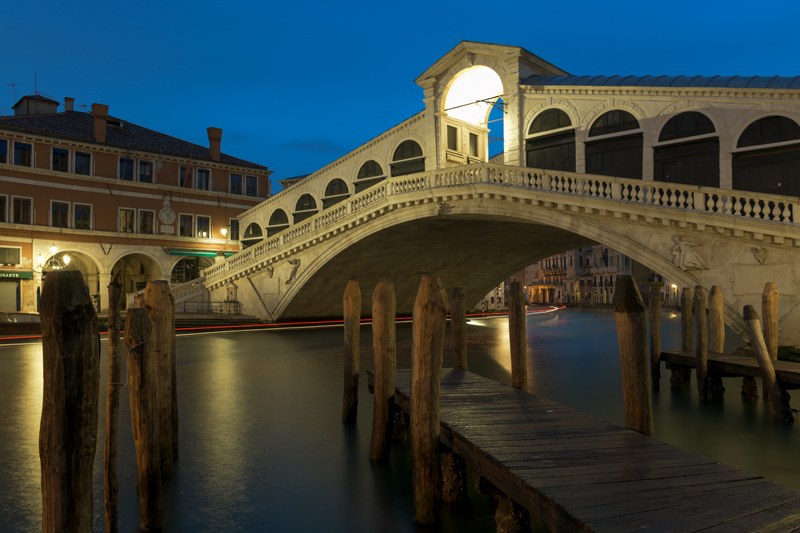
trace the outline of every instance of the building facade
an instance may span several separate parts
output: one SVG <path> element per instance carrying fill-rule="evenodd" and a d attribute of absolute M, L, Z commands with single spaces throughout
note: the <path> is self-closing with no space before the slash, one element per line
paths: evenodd
<path fill-rule="evenodd" d="M 199 146 L 111 116 L 107 105 L 93 104 L 91 113 L 73 110 L 73 98 L 65 98 L 63 110 L 58 113 L 59 102 L 37 95 L 22 97 L 14 107 L 15 115 L 0 117 L 0 312 L 37 312 L 41 278 L 54 269 L 66 268 L 80 270 L 99 311 L 107 309 L 107 287 L 113 275 L 120 272 L 126 294 L 141 290 L 148 280 L 166 280 L 178 285 L 197 278 L 203 269 L 241 249 L 238 215 L 270 197 L 269 169 L 220 152 L 222 129 L 208 128 L 209 146 Z"/>

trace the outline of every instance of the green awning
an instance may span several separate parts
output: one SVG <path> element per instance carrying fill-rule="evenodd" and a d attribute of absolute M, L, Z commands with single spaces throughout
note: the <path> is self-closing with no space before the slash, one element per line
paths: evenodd
<path fill-rule="evenodd" d="M 27 279 L 33 279 L 33 272 L 14 272 L 0 271 L 0 279 L 4 278 Z"/>
<path fill-rule="evenodd" d="M 172 250 L 172 248 L 169 252 L 170 255 L 184 256 L 201 257 L 216 257 L 219 253 L 215 251 L 193 250 Z M 235 254 L 237 252 L 224 252 L 224 256 L 227 258 Z"/>

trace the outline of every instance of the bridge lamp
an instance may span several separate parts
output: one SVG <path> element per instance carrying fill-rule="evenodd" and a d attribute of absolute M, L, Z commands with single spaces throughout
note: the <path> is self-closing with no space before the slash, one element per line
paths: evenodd
<path fill-rule="evenodd" d="M 71 258 L 67 255 L 65 254 L 62 259 L 63 259 L 64 263 L 68 266 L 70 262 Z"/>
<path fill-rule="evenodd" d="M 40 268 L 44 266 L 45 260 L 44 256 L 40 253 L 37 258 L 37 261 L 40 267 Z"/>
<path fill-rule="evenodd" d="M 54 243 L 50 248 L 51 254 L 53 254 L 53 255 L 57 253 L 58 248 L 57 248 Z"/>
<path fill-rule="evenodd" d="M 225 238 L 227 234 L 227 227 L 222 227 L 221 232 L 222 235 L 224 239 Z"/>

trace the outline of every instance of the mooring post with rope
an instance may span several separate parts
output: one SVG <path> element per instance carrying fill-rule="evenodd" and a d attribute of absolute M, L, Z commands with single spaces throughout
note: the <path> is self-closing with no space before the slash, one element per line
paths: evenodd
<path fill-rule="evenodd" d="M 97 315 L 80 271 L 61 270 L 49 272 L 43 284 L 40 311 L 42 333 L 43 373 L 43 399 L 39 439 L 42 494 L 42 532 L 91 532 L 93 525 L 93 467 L 97 441 L 98 420 L 100 344 Z"/>
<path fill-rule="evenodd" d="M 156 368 L 157 362 L 154 352 L 154 331 L 146 310 L 142 308 L 130 308 L 126 316 L 124 344 L 127 353 L 128 367 L 128 379 L 132 426 L 137 458 L 137 483 L 141 531 L 156 531 L 163 528 L 162 471 L 159 433 L 160 427 L 158 417 Z"/>

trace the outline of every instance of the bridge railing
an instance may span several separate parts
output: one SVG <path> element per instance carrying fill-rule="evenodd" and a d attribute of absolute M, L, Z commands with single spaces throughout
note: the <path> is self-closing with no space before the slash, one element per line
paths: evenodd
<path fill-rule="evenodd" d="M 275 250 L 368 208 L 391 196 L 413 194 L 421 191 L 481 183 L 574 196 L 690 211 L 710 213 L 750 219 L 792 224 L 797 223 L 795 212 L 800 206 L 796 198 L 734 190 L 556 171 L 501 165 L 479 163 L 469 165 L 388 178 L 369 188 L 257 245 L 251 247 L 205 270 L 206 279 L 217 277 L 270 254 Z"/>

